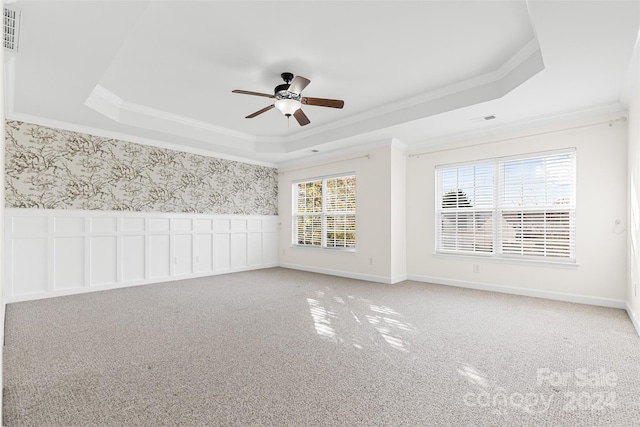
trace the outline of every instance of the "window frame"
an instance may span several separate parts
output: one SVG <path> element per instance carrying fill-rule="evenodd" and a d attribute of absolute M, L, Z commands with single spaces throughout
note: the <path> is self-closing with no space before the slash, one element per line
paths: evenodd
<path fill-rule="evenodd" d="M 577 250 L 576 243 L 577 239 L 576 226 L 577 188 L 577 151 L 575 147 L 568 148 L 481 159 L 463 162 L 436 165 L 434 169 L 435 177 L 434 238 L 434 256 L 473 258 L 486 260 L 556 265 L 577 266 Z M 449 250 L 442 247 L 442 211 L 446 209 L 442 207 L 444 189 L 441 180 L 440 175 L 442 170 L 482 165 L 493 164 L 493 203 L 491 207 L 472 207 L 462 211 L 457 208 L 455 212 L 491 212 L 492 223 L 492 248 L 491 252 L 465 251 L 457 249 Z M 548 204 L 538 207 L 531 205 L 526 205 L 519 209 L 507 206 L 502 201 L 505 180 L 504 176 L 505 164 L 509 162 L 539 159 L 564 155 L 569 155 L 571 164 L 570 201 L 565 205 L 560 205 L 556 208 Z M 539 256 L 535 256 L 524 254 L 504 253 L 502 224 L 503 212 L 544 212 L 544 216 L 551 212 L 569 212 L 568 228 L 569 242 L 569 256 L 550 256 L 546 254 Z M 549 239 L 545 235 L 545 242 Z"/>
<path fill-rule="evenodd" d="M 348 172 L 301 179 L 293 181 L 291 186 L 292 196 L 292 206 L 291 243 L 292 247 L 301 248 L 312 250 L 325 250 L 355 253 L 357 249 L 357 190 L 355 190 L 356 208 L 352 211 L 338 211 L 340 212 L 327 211 L 327 180 L 353 177 L 357 182 L 355 170 Z M 341 215 L 353 215 L 355 231 L 354 246 L 352 247 L 327 246 L 327 217 Z M 297 211 L 298 207 L 298 185 L 305 183 L 317 182 L 321 181 L 322 190 L 321 194 L 322 202 L 322 209 L 320 212 L 308 213 L 300 213 Z M 318 216 L 321 218 L 321 241 L 320 245 L 304 244 L 298 242 L 298 237 L 297 226 L 298 222 L 297 217 Z"/>

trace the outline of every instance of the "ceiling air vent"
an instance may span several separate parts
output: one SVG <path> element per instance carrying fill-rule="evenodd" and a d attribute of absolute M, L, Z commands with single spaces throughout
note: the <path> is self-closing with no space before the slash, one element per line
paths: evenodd
<path fill-rule="evenodd" d="M 18 51 L 19 28 L 20 18 L 20 12 L 19 10 L 7 7 L 4 7 L 4 48 L 9 51 L 14 52 Z"/>
<path fill-rule="evenodd" d="M 493 120 L 497 118 L 498 117 L 494 114 L 491 114 L 489 115 L 477 117 L 470 119 L 473 122 L 481 122 Z"/>

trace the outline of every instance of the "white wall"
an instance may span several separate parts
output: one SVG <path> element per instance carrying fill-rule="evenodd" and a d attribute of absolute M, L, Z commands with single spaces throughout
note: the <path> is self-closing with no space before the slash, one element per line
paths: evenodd
<path fill-rule="evenodd" d="M 394 140 L 391 146 L 390 154 L 391 168 L 390 186 L 391 191 L 390 196 L 391 220 L 391 246 L 390 250 L 391 260 L 391 283 L 395 283 L 406 279 L 406 232 L 407 234 L 406 224 L 406 145 L 400 141 Z"/>
<path fill-rule="evenodd" d="M 180 279 L 206 276 L 223 273 L 277 266 L 278 236 L 276 216 L 235 216 L 192 214 L 32 209 L 5 209 L 5 242 L 4 277 L 6 302 L 10 302 Z"/>
<path fill-rule="evenodd" d="M 398 227 L 392 229 L 393 217 L 403 216 L 403 188 L 392 188 L 392 175 L 394 178 L 393 185 L 401 185 L 403 180 L 403 169 L 392 173 L 392 169 L 403 162 L 402 144 L 390 140 L 381 142 L 375 148 L 359 153 L 353 153 L 338 159 L 328 158 L 312 163 L 281 168 L 279 179 L 279 216 L 281 221 L 280 240 L 280 266 L 389 283 L 396 277 L 404 280 L 405 274 L 401 267 L 405 264 L 401 250 L 396 257 L 392 256 L 392 248 L 402 244 L 404 224 L 397 221 Z M 356 177 L 356 253 L 326 249 L 297 247 L 292 244 L 292 183 L 298 180 L 355 171 Z M 392 212 L 392 197 L 397 201 Z"/>
<path fill-rule="evenodd" d="M 630 104 L 628 115 L 628 125 L 629 193 L 629 273 L 627 291 L 627 299 L 629 303 L 630 315 L 640 335 L 640 288 L 640 246 L 640 77 L 638 77 Z"/>
<path fill-rule="evenodd" d="M 461 145 L 416 156 L 429 150 L 413 150 L 407 164 L 407 275 L 413 279 L 489 289 L 615 306 L 623 306 L 626 295 L 627 250 L 624 230 L 627 214 L 627 151 L 626 147 L 627 127 L 622 122 L 598 124 L 620 116 L 616 115 L 579 121 L 500 136 L 500 142 L 492 142 L 488 139 L 469 141 Z M 560 268 L 551 266 L 481 260 L 450 256 L 435 256 L 435 178 L 434 169 L 436 165 L 565 148 L 575 147 L 577 151 L 577 193 L 576 222 L 577 268 Z M 473 273 L 473 263 L 480 263 L 480 273 Z M 572 130 L 559 130 L 573 127 L 578 127 Z M 616 227 L 616 220 L 620 221 L 621 226 Z"/>

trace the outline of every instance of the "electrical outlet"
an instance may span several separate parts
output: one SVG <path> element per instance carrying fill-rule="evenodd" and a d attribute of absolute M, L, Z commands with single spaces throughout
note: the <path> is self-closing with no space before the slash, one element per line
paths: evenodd
<path fill-rule="evenodd" d="M 370 259 L 369 257 L 369 265 L 373 265 L 374 264 L 374 260 L 372 256 Z"/>
<path fill-rule="evenodd" d="M 286 253 L 285 249 L 282 249 L 282 255 L 285 255 Z"/>
<path fill-rule="evenodd" d="M 481 271 L 480 264 L 473 264 L 473 272 L 476 273 L 480 273 Z"/>

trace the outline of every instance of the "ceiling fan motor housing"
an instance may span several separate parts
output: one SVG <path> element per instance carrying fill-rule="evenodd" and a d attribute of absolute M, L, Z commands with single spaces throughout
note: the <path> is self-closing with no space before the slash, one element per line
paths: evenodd
<path fill-rule="evenodd" d="M 283 72 L 280 77 L 286 82 L 275 87 L 274 92 L 274 96 L 278 99 L 289 99 L 300 100 L 300 94 L 294 94 L 289 92 L 290 84 L 294 77 L 293 73 L 287 72 Z"/>
<path fill-rule="evenodd" d="M 290 94 L 291 95 L 288 91 L 290 84 L 287 83 L 276 86 L 274 90 L 274 94 L 278 99 L 291 98 Z"/>

